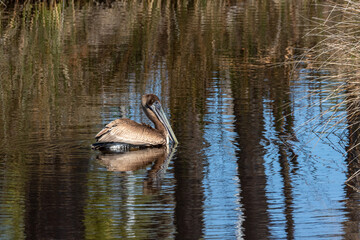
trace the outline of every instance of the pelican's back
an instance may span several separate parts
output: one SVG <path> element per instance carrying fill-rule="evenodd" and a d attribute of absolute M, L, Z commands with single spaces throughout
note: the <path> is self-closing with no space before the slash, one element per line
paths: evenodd
<path fill-rule="evenodd" d="M 149 126 L 145 124 L 140 124 L 133 121 L 129 119 L 116 119 L 105 126 L 105 128 L 100 131 L 95 137 L 98 142 L 116 142 L 130 144 L 134 145 L 149 146 L 163 145 L 166 144 L 166 138 L 158 130 L 154 129 Z"/>

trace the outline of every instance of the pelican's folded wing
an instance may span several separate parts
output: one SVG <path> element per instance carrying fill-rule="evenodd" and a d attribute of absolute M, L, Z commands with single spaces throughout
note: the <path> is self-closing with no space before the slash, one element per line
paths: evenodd
<path fill-rule="evenodd" d="M 154 129 L 149 126 L 144 124 L 140 124 L 128 119 L 116 119 L 105 126 L 105 128 L 100 131 L 95 137 L 98 142 L 118 142 L 130 144 L 137 145 L 149 146 L 162 145 L 166 143 L 166 139 L 158 130 Z"/>

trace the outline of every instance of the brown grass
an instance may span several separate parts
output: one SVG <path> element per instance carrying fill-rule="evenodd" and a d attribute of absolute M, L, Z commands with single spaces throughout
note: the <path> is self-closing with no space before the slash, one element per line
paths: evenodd
<path fill-rule="evenodd" d="M 314 19 L 315 28 L 309 32 L 307 36 L 314 36 L 322 38 L 315 46 L 306 51 L 300 62 L 307 63 L 308 68 L 325 73 L 314 81 L 323 82 L 328 90 L 327 95 L 319 104 L 326 102 L 332 102 L 331 106 L 322 112 L 321 116 L 316 116 L 316 118 L 322 119 L 320 129 L 320 136 L 323 136 L 337 128 L 340 123 L 346 123 L 348 133 L 347 156 L 349 168 L 349 172 L 352 172 L 346 182 L 348 185 L 350 181 L 356 181 L 358 187 L 360 171 L 357 171 L 360 164 L 359 158 L 360 154 L 360 63 L 360 3 L 350 0 L 346 0 L 341 3 L 330 2 L 331 7 L 326 19 Z M 339 114 L 339 110 L 345 110 L 343 115 Z M 328 117 L 322 118 L 326 115 Z"/>

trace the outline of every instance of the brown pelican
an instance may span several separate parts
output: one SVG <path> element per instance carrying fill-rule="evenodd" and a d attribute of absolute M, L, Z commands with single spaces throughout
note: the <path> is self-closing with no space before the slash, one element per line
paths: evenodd
<path fill-rule="evenodd" d="M 91 146 L 95 149 L 101 149 L 101 147 L 109 143 L 114 144 L 119 144 L 126 147 L 122 150 L 126 150 L 131 147 L 139 147 L 164 146 L 164 145 L 168 146 L 170 142 L 177 144 L 178 142 L 161 106 L 159 98 L 153 94 L 147 94 L 142 96 L 142 106 L 143 110 L 147 116 L 154 124 L 156 128 L 153 128 L 146 124 L 142 123 L 138 123 L 129 119 L 117 119 L 107 124 L 95 137 L 98 142 Z"/>

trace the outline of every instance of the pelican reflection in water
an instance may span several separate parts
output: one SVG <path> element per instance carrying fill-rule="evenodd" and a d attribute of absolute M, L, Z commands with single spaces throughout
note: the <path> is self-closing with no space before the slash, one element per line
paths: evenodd
<path fill-rule="evenodd" d="M 178 142 L 162 108 L 159 98 L 153 94 L 147 94 L 142 96 L 142 106 L 143 110 L 147 116 L 154 124 L 156 128 L 153 128 L 146 124 L 142 123 L 138 123 L 129 119 L 116 119 L 105 126 L 95 137 L 97 142 L 92 145 L 93 149 L 106 150 L 128 150 L 133 147 L 142 148 L 156 146 L 169 146 L 170 143 L 176 145 Z"/>
<path fill-rule="evenodd" d="M 106 166 L 107 170 L 110 171 L 122 172 L 127 171 L 135 171 L 139 169 L 146 168 L 150 164 L 157 161 L 161 163 L 165 162 L 165 160 L 169 154 L 165 147 L 160 147 L 158 148 L 149 148 L 141 149 L 137 151 L 131 151 L 124 153 L 114 153 L 98 154 L 97 158 L 103 166 Z"/>
<path fill-rule="evenodd" d="M 98 160 L 100 164 L 106 167 L 108 171 L 119 172 L 137 171 L 137 170 L 146 168 L 151 164 L 151 168 L 147 170 L 147 175 L 144 179 L 143 188 L 144 186 L 144 193 L 150 193 L 155 190 L 161 188 L 161 182 L 164 177 L 170 161 L 171 161 L 177 148 L 172 148 L 170 149 L 165 146 L 157 148 L 148 148 L 140 149 L 136 151 L 131 151 L 124 153 L 102 153 L 97 156 L 97 160 Z"/>

